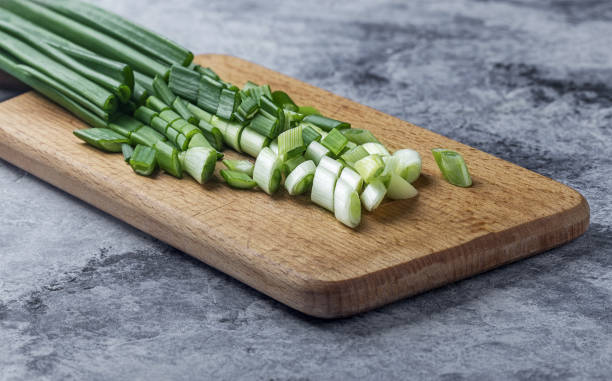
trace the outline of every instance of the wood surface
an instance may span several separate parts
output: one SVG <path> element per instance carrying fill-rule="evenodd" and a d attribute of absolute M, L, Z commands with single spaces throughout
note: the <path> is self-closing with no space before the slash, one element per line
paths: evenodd
<path fill-rule="evenodd" d="M 219 55 L 204 55 L 196 58 L 200 64 L 211 67 L 225 79 L 241 85 L 248 79 L 287 91 L 297 103 L 314 105 L 325 114 L 351 123 L 355 128 L 368 128 L 392 150 L 408 147 L 418 150 L 423 158 L 423 175 L 415 184 L 420 193 L 417 198 L 399 201 L 386 201 L 373 213 L 364 212 L 361 226 L 354 231 L 336 221 L 332 214 L 312 204 L 306 196 L 294 198 L 283 192 L 271 197 L 262 192 L 230 190 L 217 179 L 203 186 L 190 179 L 178 180 L 162 173 L 153 178 L 136 176 L 120 155 L 101 153 L 83 143 L 70 133 L 85 126 L 66 112 L 32 92 L 0 104 L 0 157 L 54 185 L 306 314 L 327 318 L 351 315 L 500 266 L 568 242 L 585 232 L 589 223 L 589 206 L 579 193 L 555 181 L 424 129 L 241 59 Z M 466 189 L 455 187 L 444 181 L 430 153 L 436 147 L 451 148 L 463 154 L 473 176 L 474 186 Z"/>

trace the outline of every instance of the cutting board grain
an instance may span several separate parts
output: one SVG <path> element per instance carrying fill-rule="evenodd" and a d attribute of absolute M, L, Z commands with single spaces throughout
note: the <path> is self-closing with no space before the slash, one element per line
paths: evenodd
<path fill-rule="evenodd" d="M 328 115 L 351 122 L 355 128 L 369 128 L 393 150 L 405 147 L 415 148 L 423 156 L 423 176 L 415 183 L 420 193 L 416 199 L 384 202 L 374 213 L 365 213 L 360 228 L 352 230 L 337 222 L 331 214 L 310 203 L 307 197 L 290 198 L 285 192 L 269 198 L 264 192 L 230 190 L 217 179 L 202 187 L 190 179 L 178 180 L 162 173 L 151 179 L 135 175 L 120 156 L 102 153 L 85 145 L 72 135 L 71 131 L 85 126 L 66 112 L 32 92 L 0 104 L 0 156 L 11 163 L 224 272 L 250 285 L 256 289 L 306 314 L 327 318 L 351 315 L 500 266 L 568 242 L 585 232 L 589 223 L 589 206 L 579 193 L 555 181 L 424 129 L 241 59 L 220 55 L 203 55 L 196 58 L 200 64 L 211 67 L 227 80 L 241 85 L 248 79 L 290 92 L 298 104 L 312 104 Z M 474 186 L 467 189 L 452 186 L 443 180 L 429 152 L 435 146 L 453 149 L 463 153 L 473 176 Z"/>

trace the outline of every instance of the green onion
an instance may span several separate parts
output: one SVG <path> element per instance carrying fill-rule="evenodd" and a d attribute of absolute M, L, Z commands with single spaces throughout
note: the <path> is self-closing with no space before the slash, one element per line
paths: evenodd
<path fill-rule="evenodd" d="M 184 119 L 190 123 L 195 125 L 199 125 L 199 120 L 194 114 L 190 112 L 187 106 L 187 102 L 181 98 L 177 96 L 172 104 L 172 109 L 176 112 Z"/>
<path fill-rule="evenodd" d="M 273 100 L 276 105 L 280 107 L 294 112 L 298 112 L 299 108 L 295 103 L 289 96 L 288 94 L 282 91 L 274 91 L 271 95 Z"/>
<path fill-rule="evenodd" d="M 212 120 L 213 115 L 205 111 L 191 103 L 187 103 L 187 109 L 201 121 L 204 121 L 208 123 Z"/>
<path fill-rule="evenodd" d="M 203 134 L 199 133 L 201 134 L 197 134 L 193 135 L 189 141 L 189 143 L 188 148 L 199 147 L 210 148 L 214 149 L 207 139 L 205 138 Z"/>
<path fill-rule="evenodd" d="M 156 74 L 153 81 L 153 87 L 156 96 L 160 99 L 167 105 L 172 105 L 177 96 L 170 90 L 170 89 L 163 78 Z"/>
<path fill-rule="evenodd" d="M 290 174 L 295 168 L 307 160 L 302 155 L 298 155 L 291 158 L 285 161 L 282 166 L 282 173 L 286 176 Z"/>
<path fill-rule="evenodd" d="M 402 149 L 394 152 L 393 157 L 396 157 L 398 159 L 397 164 L 395 168 L 396 173 L 409 183 L 413 182 L 420 176 L 422 164 L 421 158 L 418 152 L 410 149 Z"/>
<path fill-rule="evenodd" d="M 187 139 L 189 139 L 196 134 L 201 134 L 201 133 L 200 129 L 193 125 L 183 119 L 180 119 L 173 122 L 171 126 L 182 134 L 186 136 Z"/>
<path fill-rule="evenodd" d="M 159 141 L 163 141 L 167 140 L 165 136 L 161 134 L 152 128 L 148 126 L 142 126 L 137 130 L 131 133 L 130 138 L 130 142 L 132 145 L 139 144 L 147 146 L 152 147 Z"/>
<path fill-rule="evenodd" d="M 139 120 L 143 123 L 149 125 L 150 125 L 154 117 L 158 117 L 159 115 L 157 112 L 145 106 L 140 106 L 140 107 L 136 109 L 134 113 L 134 117 Z"/>
<path fill-rule="evenodd" d="M 312 185 L 313 180 L 316 169 L 316 167 L 313 161 L 309 160 L 304 162 L 300 164 L 294 169 L 290 173 L 287 177 L 284 184 L 289 194 L 293 196 L 300 195 L 304 193 L 309 190 Z"/>
<path fill-rule="evenodd" d="M 218 107 L 217 110 L 216 115 L 226 120 L 230 120 L 236 109 L 238 101 L 238 93 L 227 89 L 223 89 L 220 94 Z"/>
<path fill-rule="evenodd" d="M 150 176 L 153 172 L 157 166 L 156 159 L 156 152 L 153 148 L 146 146 L 141 145 L 137 145 L 129 161 L 130 165 L 136 173 L 145 176 Z"/>
<path fill-rule="evenodd" d="M 236 111 L 238 115 L 242 116 L 245 120 L 250 119 L 256 114 L 259 108 L 258 100 L 254 97 L 249 96 L 242 99 L 242 101 L 238 107 Z"/>
<path fill-rule="evenodd" d="M 242 130 L 242 133 L 240 139 L 240 149 L 244 152 L 253 157 L 257 157 L 261 151 L 264 147 L 268 146 L 270 140 L 266 137 L 256 132 L 250 128 L 247 127 Z"/>
<path fill-rule="evenodd" d="M 242 152 L 240 144 L 241 135 L 245 127 L 237 123 L 227 121 L 217 117 L 215 115 L 211 121 L 212 126 L 218 127 L 222 134 L 224 143 L 226 144 L 238 152 Z"/>
<path fill-rule="evenodd" d="M 178 150 L 174 147 L 162 141 L 160 141 L 155 144 L 154 148 L 156 151 L 156 158 L 157 162 L 162 169 L 166 172 L 178 178 L 182 178 L 182 168 L 178 156 Z"/>
<path fill-rule="evenodd" d="M 348 123 L 329 118 L 319 115 L 311 114 L 313 115 L 308 115 L 302 120 L 305 122 L 311 123 L 319 127 L 325 131 L 328 132 L 334 129 L 338 129 L 338 130 L 351 128 L 351 125 Z"/>
<path fill-rule="evenodd" d="M 387 188 L 385 186 L 382 181 L 378 180 L 371 183 L 367 185 L 365 189 L 361 195 L 361 199 L 362 203 L 367 210 L 371 212 L 378 207 L 384 198 L 387 192 Z"/>
<path fill-rule="evenodd" d="M 90 129 L 74 130 L 74 135 L 95 147 L 104 151 L 111 152 L 122 152 L 122 144 L 126 144 L 130 141 L 125 137 L 107 128 L 88 128 Z"/>
<path fill-rule="evenodd" d="M 3 0 L 2 6 L 39 25 L 45 25 L 46 28 L 74 42 L 100 54 L 128 64 L 134 68 L 146 74 L 153 76 L 157 74 L 166 77 L 167 67 L 151 58 L 135 50 L 123 43 L 105 34 L 46 8 L 29 1 L 13 0 Z M 133 38 L 132 35 L 127 38 Z"/>
<path fill-rule="evenodd" d="M 308 116 L 309 115 L 321 115 L 321 114 L 315 107 L 309 106 L 300 106 L 298 109 L 298 113 Z"/>
<path fill-rule="evenodd" d="M 176 141 L 175 143 L 177 147 L 178 147 L 180 151 L 184 151 L 188 149 L 189 140 L 187 139 L 185 135 L 178 133 L 180 134 L 176 137 Z"/>
<path fill-rule="evenodd" d="M 134 71 L 133 73 L 135 82 L 147 90 L 147 91 L 150 95 L 154 95 L 155 91 L 153 87 L 153 78 L 139 72 Z"/>
<path fill-rule="evenodd" d="M 81 75 L 60 64 L 28 45 L 8 34 L 0 31 L 0 47 L 21 61 L 26 63 L 30 66 L 61 83 L 89 101 L 99 108 L 107 112 L 112 113 L 117 110 L 118 102 L 116 96 L 112 93 L 104 88 Z M 88 107 L 84 103 L 83 106 Z"/>
<path fill-rule="evenodd" d="M 177 65 L 172 65 L 169 78 L 169 87 L 172 92 L 192 102 L 196 102 L 197 101 L 200 84 L 200 79 L 201 75 L 196 72 L 184 67 Z"/>
<path fill-rule="evenodd" d="M 362 144 L 362 147 L 370 154 L 377 154 L 383 156 L 389 156 L 390 154 L 388 151 L 382 144 L 378 143 L 369 142 L 369 143 Z"/>
<path fill-rule="evenodd" d="M 149 125 L 158 132 L 167 136 L 168 136 L 168 130 L 170 126 L 170 124 L 166 121 L 155 115 L 149 124 Z M 175 136 L 172 138 L 169 139 L 173 141 L 174 141 Z"/>
<path fill-rule="evenodd" d="M 361 204 L 358 192 L 353 189 L 353 187 L 341 179 L 339 179 L 335 185 L 334 196 L 334 213 L 337 220 L 352 228 L 357 227 L 361 221 Z"/>
<path fill-rule="evenodd" d="M 249 161 L 245 160 L 231 160 L 227 159 L 223 160 L 223 164 L 230 170 L 236 172 L 241 172 L 246 174 L 251 177 L 253 176 L 254 164 Z"/>
<path fill-rule="evenodd" d="M 320 134 L 308 124 L 302 123 L 301 125 L 303 128 L 302 133 L 304 144 L 304 145 L 308 146 L 311 142 L 315 141 L 320 142 L 322 135 Z"/>
<path fill-rule="evenodd" d="M 182 168 L 199 183 L 202 184 L 208 181 L 214 172 L 217 159 L 217 152 L 211 148 L 198 147 L 188 148 L 185 152 L 179 153 L 179 158 Z"/>
<path fill-rule="evenodd" d="M 81 22 L 106 34 L 112 36 L 154 58 L 162 61 L 168 64 L 178 63 L 185 66 L 190 64 L 193 59 L 193 53 L 181 46 L 156 33 L 135 24 L 124 18 L 96 6 L 79 1 L 53 0 L 36 0 L 41 4 L 57 11 L 72 19 Z"/>
<path fill-rule="evenodd" d="M 270 89 L 268 85 L 259 86 L 251 82 L 247 82 L 241 92 L 241 100 L 248 96 L 254 97 L 260 105 L 263 98 L 272 99 L 272 95 Z"/>
<path fill-rule="evenodd" d="M 223 148 L 223 135 L 219 128 L 212 125 L 208 122 L 201 119 L 198 126 L 202 132 L 202 133 L 213 147 L 218 151 L 221 151 Z"/>
<path fill-rule="evenodd" d="M 382 181 L 387 187 L 392 175 L 396 173 L 396 168 L 399 162 L 397 158 L 392 156 L 382 156 L 383 161 L 385 165 L 383 172 L 377 178 Z"/>
<path fill-rule="evenodd" d="M 341 131 L 344 136 L 352 142 L 358 145 L 361 145 L 367 143 L 380 143 L 378 139 L 368 130 L 360 129 L 345 129 Z"/>
<path fill-rule="evenodd" d="M 348 185 L 354 190 L 358 193 L 360 193 L 363 185 L 363 180 L 361 176 L 351 168 L 345 167 L 342 171 L 340 175 L 339 179 Z"/>
<path fill-rule="evenodd" d="M 334 192 L 337 179 L 337 175 L 322 167 L 317 167 L 313 181 L 311 195 L 311 200 L 316 204 L 334 213 Z"/>
<path fill-rule="evenodd" d="M 145 103 L 148 108 L 152 109 L 157 112 L 160 113 L 167 110 L 171 110 L 171 108 L 160 99 L 157 97 L 152 95 L 148 98 L 147 99 Z"/>
<path fill-rule="evenodd" d="M 135 82 L 134 87 L 132 93 L 132 97 L 131 99 L 135 101 L 138 105 L 144 105 L 146 101 L 146 100 L 151 94 L 143 87 L 139 84 Z"/>
<path fill-rule="evenodd" d="M 329 156 L 330 152 L 328 149 L 318 142 L 314 141 L 313 140 L 307 148 L 305 153 L 305 157 L 307 160 L 311 160 L 318 165 L 322 157 Z"/>
<path fill-rule="evenodd" d="M 275 153 L 270 148 L 266 147 L 261 150 L 261 151 L 256 160 L 254 167 L 253 178 L 260 188 L 265 192 L 271 195 L 277 191 L 280 185 L 281 179 L 281 173 L 280 169 L 282 164 Z"/>
<path fill-rule="evenodd" d="M 304 117 L 304 115 L 285 109 L 283 109 L 284 119 L 285 120 L 284 127 L 285 125 L 284 130 L 289 130 L 287 129 L 293 128 L 300 124 Z"/>
<path fill-rule="evenodd" d="M 175 122 L 179 120 L 182 120 L 181 116 L 172 110 L 168 109 L 167 109 L 165 110 L 164 110 L 159 113 L 159 117 L 166 121 L 167 122 L 171 125 Z"/>
<path fill-rule="evenodd" d="M 128 163 L 133 154 L 134 150 L 129 144 L 127 144 L 125 143 L 121 145 L 121 150 L 125 161 Z"/>
<path fill-rule="evenodd" d="M 128 138 L 130 138 L 133 132 L 141 128 L 144 124 L 139 121 L 126 115 L 120 115 L 113 121 L 108 124 L 109 128 L 118 133 Z"/>
<path fill-rule="evenodd" d="M 325 156 L 323 157 L 322 157 L 318 165 L 318 167 L 322 167 L 322 168 L 326 169 L 332 173 L 337 177 L 339 177 L 342 171 L 343 167 L 343 165 L 337 161 L 329 157 Z"/>
<path fill-rule="evenodd" d="M 278 137 L 278 156 L 281 158 L 289 158 L 293 157 L 297 155 L 301 155 L 305 150 L 304 142 L 302 136 L 302 127 L 298 125 L 298 127 L 288 130 L 282 133 Z"/>
<path fill-rule="evenodd" d="M 437 148 L 432 150 L 433 156 L 445 179 L 452 184 L 461 187 L 470 187 L 472 184 L 472 180 L 466 164 L 462 156 L 455 151 Z"/>
<path fill-rule="evenodd" d="M 199 65 L 195 65 L 195 70 L 202 75 L 204 75 L 212 78 L 216 80 L 220 80 L 220 78 L 211 68 L 207 67 L 203 67 Z"/>
<path fill-rule="evenodd" d="M 414 197 L 418 195 L 418 191 L 407 181 L 396 173 L 392 173 L 387 189 L 387 195 L 390 199 L 395 200 L 407 199 Z"/>
<path fill-rule="evenodd" d="M 336 157 L 344 148 L 347 144 L 348 140 L 339 130 L 333 129 L 321 140 L 321 144 L 327 148 Z"/>
<path fill-rule="evenodd" d="M 197 105 L 204 110 L 211 113 L 216 113 L 218 108 L 221 92 L 224 88 L 223 84 L 209 77 L 205 76 L 201 76 L 199 89 L 197 101 Z"/>
<path fill-rule="evenodd" d="M 249 175 L 242 172 L 230 170 L 221 170 L 220 173 L 229 186 L 233 188 L 240 189 L 251 189 L 258 185 Z"/>
<path fill-rule="evenodd" d="M 345 162 L 350 164 L 352 166 L 356 162 L 368 156 L 369 155 L 367 151 L 361 146 L 358 146 L 352 149 L 351 149 L 342 155 L 341 157 Z"/>
<path fill-rule="evenodd" d="M 255 117 L 251 122 L 249 126 L 251 129 L 266 137 L 273 139 L 277 137 L 280 131 L 279 128 L 280 127 L 278 118 L 271 118 L 264 113 L 258 113 Z"/>
<path fill-rule="evenodd" d="M 165 135 L 168 139 L 168 140 L 174 144 L 178 144 L 177 143 L 178 136 L 182 134 L 168 124 L 165 130 Z"/>
<path fill-rule="evenodd" d="M 277 156 L 278 154 L 278 141 L 279 140 L 275 139 L 274 140 L 270 142 L 269 147 Z"/>
<path fill-rule="evenodd" d="M 358 161 L 354 165 L 354 169 L 359 173 L 366 183 L 370 183 L 372 181 L 382 173 L 386 165 L 380 155 L 373 154 L 375 155 L 370 155 Z"/>

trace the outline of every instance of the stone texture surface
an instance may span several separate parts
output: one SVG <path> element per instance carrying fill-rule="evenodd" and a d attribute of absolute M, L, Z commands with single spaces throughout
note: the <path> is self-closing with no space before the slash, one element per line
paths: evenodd
<path fill-rule="evenodd" d="M 103 0 L 99 4 L 164 33 L 198 52 L 226 53 L 248 59 L 461 141 L 575 187 L 586 196 L 592 208 L 592 226 L 584 237 L 557 250 L 348 319 L 327 322 L 305 317 L 0 160 L 0 379 L 94 379 L 276 379 L 442 379 L 609 379 L 612 375 L 612 148 L 612 2 L 605 0 L 514 0 L 500 1 L 452 0 L 399 2 L 362 0 L 342 3 L 330 1 L 133 1 Z M 15 93 L 0 91 L 0 97 L 7 98 Z"/>

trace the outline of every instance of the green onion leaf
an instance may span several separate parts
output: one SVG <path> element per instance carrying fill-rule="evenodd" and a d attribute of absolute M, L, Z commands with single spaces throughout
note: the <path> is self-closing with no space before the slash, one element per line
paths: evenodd
<path fill-rule="evenodd" d="M 298 113 L 308 116 L 309 115 L 321 115 L 321 114 L 315 107 L 309 106 L 300 106 L 298 109 Z"/>
<path fill-rule="evenodd" d="M 220 80 L 220 78 L 211 68 L 207 67 L 203 67 L 199 65 L 195 65 L 195 70 L 202 75 L 204 75 L 214 79 L 218 81 Z"/>
<path fill-rule="evenodd" d="M 227 159 L 223 160 L 223 164 L 230 170 L 236 172 L 241 172 L 246 174 L 251 177 L 253 176 L 254 164 L 249 161 L 245 160 L 233 160 Z"/>
<path fill-rule="evenodd" d="M 184 119 L 190 123 L 195 125 L 199 125 L 199 119 L 189 110 L 187 106 L 187 102 L 181 98 L 182 97 L 177 96 L 172 104 L 172 109 L 176 112 Z"/>
<path fill-rule="evenodd" d="M 221 170 L 220 173 L 230 187 L 238 189 L 251 189 L 258 185 L 249 175 L 242 172 L 230 170 Z"/>
<path fill-rule="evenodd" d="M 163 112 L 164 111 L 171 110 L 170 106 L 165 103 L 160 99 L 158 97 L 151 95 L 146 101 L 146 107 L 150 108 L 159 113 Z"/>
<path fill-rule="evenodd" d="M 208 181 L 213 174 L 216 165 L 217 157 L 217 151 L 211 148 L 199 147 L 194 147 L 186 150 L 186 151 L 179 153 L 179 158 L 182 168 L 199 183 L 202 184 Z"/>
<path fill-rule="evenodd" d="M 122 144 L 126 144 L 130 141 L 125 137 L 107 128 L 88 128 L 90 129 L 74 130 L 74 135 L 95 147 L 104 151 L 111 152 L 122 152 Z"/>
<path fill-rule="evenodd" d="M 291 158 L 285 161 L 282 166 L 282 174 L 286 176 L 290 174 L 295 168 L 307 160 L 302 155 L 298 155 Z"/>
<path fill-rule="evenodd" d="M 449 183 L 461 187 L 470 187 L 472 184 L 472 180 L 466 164 L 462 156 L 455 151 L 439 148 L 431 150 L 434 158 L 444 177 Z"/>
<path fill-rule="evenodd" d="M 255 117 L 251 122 L 249 126 L 251 129 L 268 138 L 273 139 L 277 137 L 280 131 L 279 120 L 276 118 L 271 118 L 264 113 L 258 113 Z"/>
<path fill-rule="evenodd" d="M 146 146 L 141 145 L 137 145 L 129 161 L 130 165 L 136 173 L 145 176 L 150 176 L 156 168 L 157 165 L 156 160 L 156 152 L 153 148 Z"/>
<path fill-rule="evenodd" d="M 340 132 L 350 141 L 358 145 L 362 145 L 363 144 L 372 142 L 373 143 L 380 143 L 378 140 L 370 131 L 362 129 L 344 129 Z"/>
<path fill-rule="evenodd" d="M 353 228 L 357 227 L 361 221 L 361 204 L 359 194 L 348 184 L 341 179 L 339 179 L 336 184 L 334 192 L 334 213 L 337 220 L 350 227 Z"/>
<path fill-rule="evenodd" d="M 204 121 L 208 123 L 212 120 L 213 114 L 207 112 L 198 107 L 191 103 L 187 103 L 187 109 L 201 121 Z"/>
<path fill-rule="evenodd" d="M 285 187 L 290 195 L 294 196 L 303 194 L 309 190 L 312 185 L 313 180 L 316 169 L 316 167 L 313 161 L 309 160 L 304 162 L 300 164 L 291 171 L 285 180 Z"/>
<path fill-rule="evenodd" d="M 171 126 L 182 134 L 186 136 L 187 139 L 189 139 L 196 134 L 201 134 L 201 132 L 199 128 L 191 124 L 183 119 L 180 119 L 173 122 Z"/>
<path fill-rule="evenodd" d="M 209 148 L 214 149 L 210 143 L 204 136 L 204 135 L 200 133 L 193 136 L 192 136 L 189 142 L 188 148 L 199 147 Z"/>
<path fill-rule="evenodd" d="M 167 136 L 168 138 L 168 134 L 167 132 L 170 125 L 168 122 L 157 116 L 154 116 L 152 120 L 151 121 L 150 126 L 158 132 Z M 170 140 L 174 141 L 173 139 L 169 137 Z"/>
<path fill-rule="evenodd" d="M 230 120 L 236 109 L 238 101 L 238 93 L 227 89 L 223 89 L 220 95 L 218 108 L 216 114 L 223 119 Z"/>
<path fill-rule="evenodd" d="M 172 125 L 175 121 L 182 120 L 181 116 L 172 110 L 168 109 L 164 110 L 159 113 L 159 117 L 166 121 Z"/>
<path fill-rule="evenodd" d="M 137 120 L 126 115 L 119 115 L 114 121 L 109 123 L 109 128 L 118 133 L 128 138 L 130 138 L 133 132 L 137 130 L 143 126 L 143 123 Z"/>
<path fill-rule="evenodd" d="M 387 192 L 387 188 L 385 186 L 382 181 L 378 180 L 371 183 L 367 185 L 365 189 L 361 195 L 361 199 L 362 203 L 367 210 L 371 212 L 378 207 L 383 200 Z"/>
<path fill-rule="evenodd" d="M 315 141 L 320 142 L 322 135 L 318 133 L 315 129 L 313 129 L 311 125 L 304 123 L 303 123 L 299 125 L 303 127 L 302 134 L 305 146 L 309 146 L 311 142 Z"/>
<path fill-rule="evenodd" d="M 316 115 L 312 114 L 313 115 L 308 115 L 302 120 L 305 122 L 311 123 L 319 127 L 325 131 L 328 132 L 334 129 L 338 129 L 338 130 L 351 128 L 351 125 L 348 123 L 325 117 L 320 115 Z"/>
<path fill-rule="evenodd" d="M 311 160 L 317 165 L 318 165 L 322 157 L 330 155 L 330 151 L 325 147 L 321 144 L 313 140 L 307 148 L 305 155 L 306 160 Z"/>
<path fill-rule="evenodd" d="M 205 120 L 201 119 L 198 126 L 202 132 L 202 133 L 213 147 L 218 151 L 221 151 L 223 148 L 223 135 L 220 129 L 214 126 Z"/>
<path fill-rule="evenodd" d="M 250 119 L 258 112 L 259 108 L 258 99 L 252 96 L 248 96 L 244 98 L 240 104 L 237 109 L 237 113 L 245 119 L 245 120 Z"/>
<path fill-rule="evenodd" d="M 170 145 L 165 142 L 160 141 L 155 144 L 154 148 L 156 151 L 156 159 L 161 169 L 175 177 L 182 178 L 182 168 L 179 161 L 178 154 L 178 150 L 174 147 Z"/>
<path fill-rule="evenodd" d="M 261 150 L 261 151 L 256 160 L 253 174 L 253 178 L 260 188 L 267 193 L 271 195 L 277 191 L 280 185 L 281 179 L 281 166 L 282 164 L 275 153 L 270 148 L 266 147 Z"/>
<path fill-rule="evenodd" d="M 288 94 L 282 91 L 275 91 L 270 95 L 272 95 L 272 99 L 277 106 L 294 112 L 298 112 L 299 108 L 298 107 L 289 96 Z"/>
<path fill-rule="evenodd" d="M 145 106 L 141 106 L 135 110 L 134 115 L 135 118 L 145 124 L 150 125 L 154 117 L 159 116 L 159 114 L 155 111 Z"/>
<path fill-rule="evenodd" d="M 359 173 L 366 183 L 370 183 L 371 182 L 382 173 L 386 165 L 380 155 L 373 154 L 375 155 L 370 155 L 358 161 L 354 165 L 354 169 Z"/>
<path fill-rule="evenodd" d="M 369 154 L 362 146 L 358 146 L 352 149 L 351 149 L 343 154 L 342 154 L 341 158 L 347 163 L 352 166 L 358 161 L 368 156 Z"/>
<path fill-rule="evenodd" d="M 341 152 L 348 143 L 348 139 L 337 129 L 333 129 L 321 140 L 321 144 L 330 150 L 331 153 L 335 156 L 341 153 Z"/>

